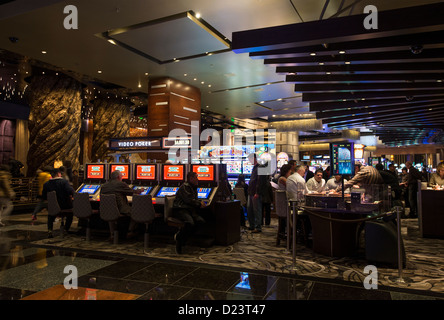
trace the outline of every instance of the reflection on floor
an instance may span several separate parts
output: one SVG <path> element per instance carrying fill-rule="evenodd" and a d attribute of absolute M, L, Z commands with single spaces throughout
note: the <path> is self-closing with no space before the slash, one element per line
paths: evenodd
<path fill-rule="evenodd" d="M 418 238 L 417 222 L 405 220 L 403 231 L 407 256 L 407 265 L 403 272 L 404 283 L 398 283 L 398 269 L 378 266 L 378 290 L 366 290 L 362 284 L 366 276 L 363 269 L 368 264 L 362 256 L 338 259 L 318 255 L 302 245 L 297 245 L 296 272 L 292 268 L 292 255 L 286 252 L 285 243 L 275 246 L 276 222 L 259 234 L 244 233 L 240 242 L 228 247 L 217 246 L 206 248 L 186 246 L 183 255 L 175 255 L 173 242 L 152 242 L 146 254 L 143 249 L 143 239 L 128 240 L 113 246 L 103 238 L 95 237 L 88 243 L 79 235 L 71 234 L 63 238 L 46 239 L 46 216 L 40 215 L 36 222 L 31 222 L 29 214 L 11 216 L 3 220 L 6 226 L 0 228 L 0 300 L 91 300 L 315 300 L 352 299 L 389 300 L 420 299 L 435 300 L 444 298 L 443 278 L 444 240 Z M 66 289 L 64 285 L 69 285 L 74 288 Z M 78 227 L 74 222 L 73 231 Z"/>

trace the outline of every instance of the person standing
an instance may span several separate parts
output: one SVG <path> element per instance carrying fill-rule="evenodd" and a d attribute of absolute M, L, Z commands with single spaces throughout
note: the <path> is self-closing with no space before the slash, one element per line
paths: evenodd
<path fill-rule="evenodd" d="M 37 215 L 41 210 L 47 206 L 47 202 L 42 198 L 43 185 L 52 178 L 50 173 L 53 168 L 49 167 L 50 166 L 45 166 L 42 171 L 38 174 L 37 178 L 38 182 L 38 193 L 37 197 L 39 200 L 32 214 L 32 220 L 36 220 L 37 219 Z"/>
<path fill-rule="evenodd" d="M 15 196 L 15 193 L 11 187 L 10 183 L 11 175 L 9 170 L 6 166 L 2 165 L 0 167 L 0 227 L 5 226 L 1 219 L 3 218 L 11 213 L 13 209 L 13 205 L 12 200 Z"/>
<path fill-rule="evenodd" d="M 270 176 L 266 175 L 259 175 L 258 185 L 259 187 L 258 191 L 261 197 L 262 201 L 263 215 L 262 213 L 263 219 L 263 225 L 268 226 L 270 225 L 271 219 L 271 204 L 273 201 L 273 190 L 270 181 Z"/>
<path fill-rule="evenodd" d="M 411 161 L 407 161 L 406 166 L 408 170 L 408 179 L 406 183 L 406 184 L 408 191 L 408 196 L 410 208 L 409 218 L 417 218 L 417 200 L 418 184 L 418 180 L 421 180 L 421 174 L 418 169 L 416 169 L 413 165 Z"/>
<path fill-rule="evenodd" d="M 257 161 L 257 154 L 253 153 L 249 155 L 249 160 L 253 167 L 251 175 L 248 189 L 247 212 L 248 219 L 249 223 L 249 230 L 255 233 L 262 232 L 262 200 L 261 196 L 259 192 L 259 182 L 258 169 L 259 165 Z"/>

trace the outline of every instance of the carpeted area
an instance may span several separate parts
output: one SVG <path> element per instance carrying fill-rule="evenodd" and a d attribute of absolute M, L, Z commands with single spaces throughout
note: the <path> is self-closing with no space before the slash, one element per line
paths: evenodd
<path fill-rule="evenodd" d="M 143 242 L 143 235 L 136 240 L 125 240 L 116 245 L 111 244 L 102 237 L 95 237 L 88 243 L 82 236 L 71 234 L 63 238 L 56 235 L 56 238 L 31 241 L 30 244 L 41 247 L 70 249 L 80 251 L 84 250 L 100 253 L 153 258 L 228 267 L 284 274 L 291 274 L 303 278 L 321 279 L 361 284 L 369 274 L 364 273 L 364 268 L 370 264 L 365 258 L 364 247 L 362 243 L 356 256 L 339 258 L 329 257 L 314 253 L 312 249 L 299 242 L 296 247 L 296 272 L 293 268 L 293 260 L 291 252 L 287 252 L 285 240 L 280 245 L 276 247 L 277 220 L 273 219 L 271 226 L 263 228 L 261 233 L 242 232 L 241 241 L 229 246 L 214 246 L 206 248 L 202 248 L 190 245 L 186 246 L 182 255 L 176 255 L 173 241 L 153 237 L 148 250 L 144 253 Z M 402 270 L 402 276 L 403 282 L 399 282 L 399 272 L 397 266 L 378 265 L 378 286 L 425 291 L 431 293 L 444 294 L 444 240 L 420 238 L 418 219 L 402 219 L 402 233 L 406 255 L 406 265 Z"/>

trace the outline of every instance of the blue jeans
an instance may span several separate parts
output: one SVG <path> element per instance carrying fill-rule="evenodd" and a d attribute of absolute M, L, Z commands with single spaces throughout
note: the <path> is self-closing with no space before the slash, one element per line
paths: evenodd
<path fill-rule="evenodd" d="M 262 196 L 258 196 L 255 200 L 254 197 L 249 195 L 248 197 L 247 208 L 247 214 L 249 225 L 249 229 L 252 230 L 254 229 L 261 230 L 262 226 Z"/>

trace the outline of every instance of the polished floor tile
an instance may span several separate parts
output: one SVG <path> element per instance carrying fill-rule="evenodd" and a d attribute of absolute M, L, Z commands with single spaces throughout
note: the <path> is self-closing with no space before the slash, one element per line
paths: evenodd
<path fill-rule="evenodd" d="M 175 284 L 179 280 L 187 275 L 193 271 L 197 269 L 197 267 L 188 266 L 171 264 L 172 263 L 156 263 L 143 269 L 128 276 L 127 279 L 134 280 L 149 282 L 156 282 L 166 284 Z"/>
<path fill-rule="evenodd" d="M 185 287 L 163 284 L 161 284 L 151 290 L 147 293 L 138 298 L 138 300 L 179 300 L 193 289 L 189 287 Z"/>
<path fill-rule="evenodd" d="M 386 291 L 370 289 L 360 288 L 356 287 L 339 285 L 326 283 L 316 282 L 313 287 L 310 293 L 309 300 L 391 300 L 390 293 Z"/>
<path fill-rule="evenodd" d="M 130 280 L 126 279 L 97 276 L 90 275 L 86 275 L 78 278 L 78 286 L 98 289 L 123 293 L 127 293 L 139 295 L 143 295 L 159 284 L 153 283 L 137 281 Z"/>
<path fill-rule="evenodd" d="M 62 285 L 59 285 L 46 289 L 34 294 L 27 296 L 21 300 L 134 300 L 138 298 L 138 295 L 115 292 L 104 290 L 92 289 L 79 287 L 76 289 L 67 289 Z"/>
<path fill-rule="evenodd" d="M 185 276 L 174 284 L 196 288 L 204 289 L 208 289 L 218 291 L 226 291 L 239 281 L 240 277 L 240 272 L 229 271 L 212 269 L 206 268 L 199 268 Z"/>
<path fill-rule="evenodd" d="M 275 284 L 263 299 L 270 300 L 308 300 L 309 296 L 314 284 L 313 282 L 298 279 L 288 278 L 282 277 L 284 278 L 278 278 Z"/>
<path fill-rule="evenodd" d="M 251 292 L 245 291 L 242 293 L 214 291 L 214 290 L 197 289 L 193 289 L 180 299 L 182 300 L 262 300 L 264 296 L 254 296 Z"/>

